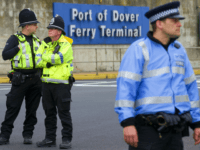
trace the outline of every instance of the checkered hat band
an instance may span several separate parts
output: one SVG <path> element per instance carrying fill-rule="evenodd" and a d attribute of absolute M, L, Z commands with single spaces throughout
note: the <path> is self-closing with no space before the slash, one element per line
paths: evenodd
<path fill-rule="evenodd" d="M 172 14 L 179 13 L 179 9 L 177 8 L 173 8 L 175 9 L 170 9 L 159 13 L 149 18 L 149 19 L 151 23 L 155 21 L 161 19 L 159 18 L 164 18 L 165 17 Z"/>

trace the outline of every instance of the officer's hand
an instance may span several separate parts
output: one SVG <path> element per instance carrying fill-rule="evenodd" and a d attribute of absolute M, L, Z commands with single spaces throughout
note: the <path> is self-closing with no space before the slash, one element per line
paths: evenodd
<path fill-rule="evenodd" d="M 195 141 L 195 145 L 199 144 L 200 142 L 200 128 L 195 128 L 194 132 L 193 137 Z"/>
<path fill-rule="evenodd" d="M 71 80 L 73 82 L 75 82 L 75 79 L 72 75 Z"/>
<path fill-rule="evenodd" d="M 48 43 L 52 41 L 50 37 L 46 37 L 44 40 L 45 43 Z"/>
<path fill-rule="evenodd" d="M 126 143 L 132 146 L 137 147 L 138 145 L 138 136 L 137 131 L 135 127 L 136 126 L 126 126 L 128 127 L 124 127 L 123 131 L 124 135 L 124 139 Z"/>
<path fill-rule="evenodd" d="M 53 66 L 52 64 L 48 62 L 46 65 L 47 68 L 49 68 Z"/>

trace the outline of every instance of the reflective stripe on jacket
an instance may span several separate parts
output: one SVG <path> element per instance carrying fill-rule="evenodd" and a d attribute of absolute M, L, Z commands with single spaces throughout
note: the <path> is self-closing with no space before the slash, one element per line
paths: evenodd
<path fill-rule="evenodd" d="M 68 79 L 71 74 L 73 70 L 73 67 L 72 62 L 73 58 L 72 43 L 68 42 L 67 38 L 63 35 L 61 35 L 61 37 L 57 41 L 46 43 L 43 40 L 39 49 L 36 54 L 36 68 L 43 68 L 43 70 L 42 81 L 48 83 L 60 83 L 69 84 L 68 81 Z M 54 50 L 57 45 L 60 45 L 60 48 L 58 52 L 54 54 L 53 55 Z M 47 63 L 51 63 L 53 66 L 49 68 L 45 67 Z"/>
<path fill-rule="evenodd" d="M 13 68 L 14 69 L 33 69 L 33 62 L 31 49 L 30 45 L 26 40 L 25 36 L 22 34 L 15 34 L 15 35 L 18 39 L 19 41 L 20 49 L 19 51 L 11 60 Z M 40 45 L 40 41 L 35 35 L 31 35 L 33 36 L 33 51 L 35 54 L 38 49 Z"/>
<path fill-rule="evenodd" d="M 192 117 L 194 122 L 200 121 L 199 97 L 196 79 L 191 65 L 185 50 L 183 46 L 177 41 L 170 44 L 167 52 L 163 47 L 163 46 L 157 43 L 152 41 L 147 37 L 134 42 L 128 49 L 125 54 L 121 63 L 117 79 L 117 91 L 115 105 L 115 110 L 119 115 L 119 121 L 120 123 L 127 118 L 134 117 L 139 114 L 154 114 L 158 112 L 164 112 L 172 114 L 176 113 L 175 112 L 175 107 L 179 110 L 181 114 L 185 112 L 190 111 Z M 177 49 L 174 44 L 181 45 Z"/>

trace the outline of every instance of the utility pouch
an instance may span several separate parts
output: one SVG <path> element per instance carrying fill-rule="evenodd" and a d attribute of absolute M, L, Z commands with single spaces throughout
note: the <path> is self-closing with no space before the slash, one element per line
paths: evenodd
<path fill-rule="evenodd" d="M 20 85 L 21 83 L 22 77 L 22 73 L 20 72 L 14 72 L 13 75 L 12 80 L 12 84 L 15 85 Z"/>
<path fill-rule="evenodd" d="M 188 125 L 185 125 L 183 130 L 182 131 L 182 137 L 187 136 L 189 136 L 189 129 Z"/>
<path fill-rule="evenodd" d="M 192 118 L 190 112 L 187 112 L 181 115 L 180 116 L 181 120 L 178 125 L 174 126 L 175 133 L 176 132 L 182 132 L 182 137 L 187 136 L 189 136 L 189 127 L 188 127 L 191 122 L 192 124 Z"/>

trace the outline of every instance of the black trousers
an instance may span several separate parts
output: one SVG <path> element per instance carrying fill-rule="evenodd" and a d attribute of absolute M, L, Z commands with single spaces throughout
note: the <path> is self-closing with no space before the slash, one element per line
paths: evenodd
<path fill-rule="evenodd" d="M 5 137 L 5 138 L 9 139 L 11 134 L 14 127 L 13 123 L 18 115 L 24 98 L 25 96 L 25 101 L 26 113 L 23 130 L 23 134 L 22 132 L 23 137 L 32 137 L 34 128 L 34 125 L 37 123 L 36 112 L 38 108 L 40 101 L 41 95 L 42 83 L 39 76 L 36 76 L 32 78 L 26 78 L 24 83 L 22 83 L 19 85 L 12 85 L 10 92 L 7 95 L 7 99 L 6 104 L 7 110 L 6 112 L 4 121 L 2 122 L 1 133 L 0 137 L 1 136 Z"/>
<path fill-rule="evenodd" d="M 61 134 L 62 132 L 62 139 L 71 141 L 72 139 L 72 121 L 70 112 L 71 94 L 70 89 L 70 85 L 68 84 L 57 84 L 47 83 L 43 83 L 42 98 L 43 96 L 42 100 L 43 106 L 46 116 L 45 120 L 46 134 L 45 138 L 52 140 L 56 140 L 57 120 L 57 111 L 62 124 L 63 130 L 62 128 Z"/>
<path fill-rule="evenodd" d="M 183 150 L 183 147 L 182 136 L 181 132 L 176 133 L 173 129 L 166 130 L 165 132 L 161 133 L 162 138 L 159 138 L 159 133 L 151 126 L 139 126 L 137 127 L 136 128 L 138 133 L 139 143 L 138 141 L 138 146 L 137 148 L 130 146 L 129 145 L 129 150 Z"/>

